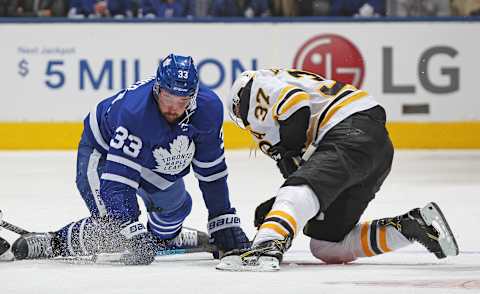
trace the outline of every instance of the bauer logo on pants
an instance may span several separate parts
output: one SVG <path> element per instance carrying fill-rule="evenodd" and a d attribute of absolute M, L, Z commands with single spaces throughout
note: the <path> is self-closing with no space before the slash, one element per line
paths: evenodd
<path fill-rule="evenodd" d="M 314 37 L 306 41 L 297 52 L 293 62 L 293 68 L 300 69 L 318 74 L 328 79 L 336 80 L 353 85 L 360 88 L 364 79 L 365 68 L 363 58 L 359 50 L 352 42 L 341 36 L 332 34 L 322 34 Z"/>

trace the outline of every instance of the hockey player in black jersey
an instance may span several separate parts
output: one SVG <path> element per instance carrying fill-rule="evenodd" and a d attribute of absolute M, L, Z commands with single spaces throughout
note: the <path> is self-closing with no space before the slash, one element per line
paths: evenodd
<path fill-rule="evenodd" d="M 359 223 L 359 219 L 390 171 L 394 150 L 385 126 L 386 116 L 384 109 L 366 92 L 351 85 L 327 79 L 315 74 L 298 70 L 272 70 L 245 71 L 233 84 L 227 107 L 237 125 L 249 131 L 262 151 L 276 161 L 280 172 L 286 180 L 275 197 L 259 205 L 255 212 L 255 221 L 258 231 L 250 249 L 233 251 L 224 256 L 216 269 L 238 271 L 277 271 L 284 253 L 288 250 L 293 240 L 301 231 L 311 238 L 310 249 L 315 257 L 327 263 L 346 263 L 356 259 L 385 253 L 404 247 L 416 241 L 422 244 L 439 258 L 458 254 L 458 245 L 439 207 L 434 203 L 429 203 L 423 208 L 416 208 L 399 216 Z"/>

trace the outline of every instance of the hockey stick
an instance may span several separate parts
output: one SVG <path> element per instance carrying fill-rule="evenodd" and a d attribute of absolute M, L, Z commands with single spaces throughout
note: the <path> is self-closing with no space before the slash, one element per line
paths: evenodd
<path fill-rule="evenodd" d="M 0 226 L 12 232 L 16 233 L 20 235 L 28 234 L 30 232 L 22 228 L 12 224 L 3 220 L 3 213 L 0 209 Z"/>

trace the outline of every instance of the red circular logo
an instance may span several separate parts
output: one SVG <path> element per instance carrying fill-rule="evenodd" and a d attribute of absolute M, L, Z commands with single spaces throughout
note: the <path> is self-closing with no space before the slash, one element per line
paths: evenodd
<path fill-rule="evenodd" d="M 300 69 L 318 74 L 328 79 L 331 79 L 351 84 L 359 88 L 362 84 L 364 76 L 365 68 L 362 55 L 358 49 L 353 43 L 341 36 L 332 34 L 323 34 L 314 37 L 305 42 L 298 51 L 294 59 L 293 68 Z"/>

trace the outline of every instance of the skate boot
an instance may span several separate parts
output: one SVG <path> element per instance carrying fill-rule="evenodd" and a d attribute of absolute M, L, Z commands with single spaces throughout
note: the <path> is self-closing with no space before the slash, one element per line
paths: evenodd
<path fill-rule="evenodd" d="M 379 222 L 384 225 L 390 225 L 394 227 L 408 239 L 411 241 L 416 241 L 423 245 L 429 252 L 434 253 L 436 257 L 440 259 L 449 256 L 456 256 L 459 252 L 458 246 L 454 236 L 444 216 L 437 204 L 432 202 L 421 208 L 416 208 L 403 215 L 392 218 L 381 219 Z"/>
<path fill-rule="evenodd" d="M 12 247 L 12 251 L 14 255 L 17 260 L 27 259 L 31 259 L 50 258 L 55 256 L 54 251 L 53 241 L 54 237 L 53 233 L 28 233 L 20 237 L 13 243 Z"/>
<path fill-rule="evenodd" d="M 214 246 L 209 244 L 209 237 L 207 233 L 196 230 L 191 228 L 183 227 L 181 231 L 175 238 L 167 240 L 158 240 L 158 245 L 160 250 L 157 251 L 157 255 L 183 254 L 184 253 L 207 252 L 212 252 L 215 250 Z"/>
<path fill-rule="evenodd" d="M 222 258 L 220 262 L 216 267 L 216 269 L 228 271 L 277 271 L 281 268 L 279 265 L 283 258 L 283 254 L 291 247 L 291 238 L 288 237 L 283 240 L 271 240 L 263 242 L 247 249 L 237 249 L 226 253 Z"/>

